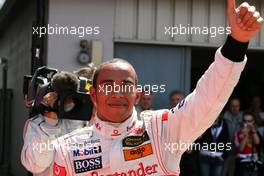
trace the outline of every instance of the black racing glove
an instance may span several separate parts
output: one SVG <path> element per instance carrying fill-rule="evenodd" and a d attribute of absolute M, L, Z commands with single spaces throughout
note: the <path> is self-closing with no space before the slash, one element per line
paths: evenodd
<path fill-rule="evenodd" d="M 244 57 L 246 53 L 249 43 L 250 42 L 240 42 L 235 39 L 229 35 L 228 36 L 225 43 L 221 49 L 221 52 L 223 56 L 234 62 L 240 62 L 244 60 Z"/>

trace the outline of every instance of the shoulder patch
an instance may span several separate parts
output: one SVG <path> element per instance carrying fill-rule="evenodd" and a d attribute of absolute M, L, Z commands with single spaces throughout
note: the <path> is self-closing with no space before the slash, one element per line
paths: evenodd
<path fill-rule="evenodd" d="M 165 110 L 162 114 L 162 121 L 167 121 L 168 119 L 168 117 L 169 111 Z"/>
<path fill-rule="evenodd" d="M 177 105 L 178 110 L 179 109 L 182 108 L 185 103 L 185 99 L 182 99 Z"/>

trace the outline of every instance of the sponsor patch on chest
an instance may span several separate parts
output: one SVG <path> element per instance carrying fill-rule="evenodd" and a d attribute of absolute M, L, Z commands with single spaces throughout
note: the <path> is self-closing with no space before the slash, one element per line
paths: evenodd
<path fill-rule="evenodd" d="M 79 149 L 73 150 L 73 157 L 87 156 L 88 155 L 98 154 L 102 152 L 101 147 L 102 146 L 94 146 L 92 147 L 78 148 Z"/>
<path fill-rule="evenodd" d="M 145 131 L 142 135 L 138 136 L 129 136 L 123 139 L 122 143 L 123 147 L 135 147 L 140 145 L 147 141 L 151 140 L 150 139 L 147 132 Z"/>
<path fill-rule="evenodd" d="M 153 175 L 157 175 L 158 171 L 158 165 L 156 164 L 149 164 L 145 166 L 144 165 L 141 161 L 136 168 L 132 169 L 128 169 L 125 171 L 117 171 L 113 173 L 109 174 L 105 174 L 103 175 L 101 174 L 97 171 L 93 171 L 91 174 L 91 176 L 140 176 Z"/>
<path fill-rule="evenodd" d="M 130 149 L 124 149 L 123 152 L 125 161 L 128 161 L 137 159 L 148 156 L 152 154 L 153 154 L 152 146 L 151 143 L 150 143 L 140 146 Z"/>
<path fill-rule="evenodd" d="M 84 160 L 74 160 L 74 165 L 75 173 L 77 174 L 90 171 L 98 169 L 101 169 L 102 167 L 102 156 L 99 156 L 99 157 L 83 159 Z"/>

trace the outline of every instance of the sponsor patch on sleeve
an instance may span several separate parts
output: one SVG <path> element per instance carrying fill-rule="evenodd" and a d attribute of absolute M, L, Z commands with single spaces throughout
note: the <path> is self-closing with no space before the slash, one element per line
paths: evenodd
<path fill-rule="evenodd" d="M 164 111 L 162 114 L 162 121 L 167 121 L 168 119 L 168 117 L 169 111 Z"/>
<path fill-rule="evenodd" d="M 179 110 L 181 108 L 182 108 L 185 103 L 185 99 L 184 99 L 180 101 L 177 106 Z"/>
<path fill-rule="evenodd" d="M 183 107 L 185 103 L 185 99 L 182 99 L 175 107 L 171 109 L 171 111 L 174 115 L 175 112 Z"/>

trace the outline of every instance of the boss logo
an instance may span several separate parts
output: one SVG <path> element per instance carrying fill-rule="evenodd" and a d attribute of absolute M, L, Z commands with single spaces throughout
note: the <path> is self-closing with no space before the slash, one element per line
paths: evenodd
<path fill-rule="evenodd" d="M 74 163 L 75 172 L 76 174 L 86 172 L 93 170 L 102 168 L 102 157 L 100 156 L 98 157 L 92 158 L 81 160 L 75 160 Z"/>

